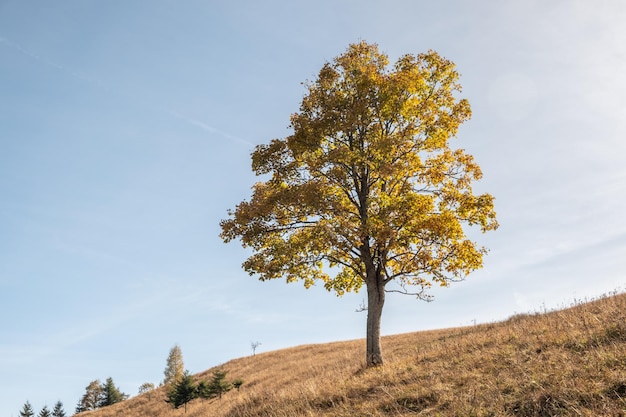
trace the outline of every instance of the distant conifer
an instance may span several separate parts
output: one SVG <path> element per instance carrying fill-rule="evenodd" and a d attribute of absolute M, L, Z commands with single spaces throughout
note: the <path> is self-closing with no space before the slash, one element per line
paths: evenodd
<path fill-rule="evenodd" d="M 63 405 L 61 401 L 57 401 L 54 408 L 52 412 L 52 416 L 55 417 L 66 417 L 66 414 L 63 408 Z"/>
<path fill-rule="evenodd" d="M 28 402 L 30 401 L 26 401 L 21 411 L 19 412 L 19 416 L 22 417 L 32 417 L 34 416 L 34 412 L 30 403 Z"/>
<path fill-rule="evenodd" d="M 116 387 L 111 377 L 110 376 L 102 387 L 101 399 L 99 405 L 101 407 L 112 405 L 116 403 L 120 402 L 128 398 L 128 395 L 121 392 L 118 387 Z"/>
<path fill-rule="evenodd" d="M 38 415 L 38 417 L 52 417 L 52 415 L 50 411 L 47 406 L 46 404 L 41 410 Z"/>
<path fill-rule="evenodd" d="M 198 386 L 194 383 L 193 378 L 188 371 L 184 371 L 180 380 L 171 384 L 167 394 L 166 402 L 170 403 L 174 408 L 178 408 L 184 405 L 186 410 L 187 403 L 198 397 Z"/>
<path fill-rule="evenodd" d="M 222 394 L 228 391 L 232 388 L 232 384 L 226 380 L 227 372 L 220 369 L 218 369 L 213 372 L 213 376 L 212 380 L 208 383 L 202 382 L 199 386 L 199 395 L 203 398 L 221 398 Z"/>
<path fill-rule="evenodd" d="M 82 399 L 80 400 L 79 400 L 76 406 L 74 414 L 78 414 L 83 412 L 86 411 L 87 411 L 84 407 L 82 403 Z"/>

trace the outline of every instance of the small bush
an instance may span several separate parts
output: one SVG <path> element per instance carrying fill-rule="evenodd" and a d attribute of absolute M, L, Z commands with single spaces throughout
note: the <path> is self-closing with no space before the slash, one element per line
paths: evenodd
<path fill-rule="evenodd" d="M 233 387 L 239 390 L 242 385 L 243 385 L 244 381 L 242 379 L 238 378 L 239 379 L 235 379 L 232 383 Z"/>

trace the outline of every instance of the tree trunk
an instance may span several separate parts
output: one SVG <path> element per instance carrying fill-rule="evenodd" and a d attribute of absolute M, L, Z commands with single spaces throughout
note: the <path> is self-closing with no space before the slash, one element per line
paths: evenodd
<path fill-rule="evenodd" d="M 368 295 L 367 318 L 366 353 L 366 367 L 374 367 L 383 365 L 383 360 L 380 342 L 380 326 L 383 307 L 385 298 L 384 285 L 379 278 L 377 273 L 373 270 L 366 283 Z"/>

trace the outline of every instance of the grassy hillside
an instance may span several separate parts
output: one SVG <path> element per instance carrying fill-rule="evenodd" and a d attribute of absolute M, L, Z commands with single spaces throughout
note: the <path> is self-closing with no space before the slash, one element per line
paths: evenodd
<path fill-rule="evenodd" d="M 364 340 L 297 347 L 233 360 L 223 365 L 230 379 L 240 378 L 246 381 L 240 390 L 228 392 L 221 400 L 195 400 L 189 404 L 186 413 L 183 408 L 175 410 L 165 403 L 162 388 L 100 410 L 81 414 L 92 417 L 127 416 L 139 417 L 174 416 L 397 416 L 405 415 L 448 416 L 626 416 L 626 293 L 607 297 L 559 311 L 537 314 L 515 316 L 504 322 L 467 327 L 398 335 L 383 338 L 383 346 L 386 362 L 384 368 L 363 370 Z M 208 370 L 197 377 L 209 379 L 213 370 Z"/>

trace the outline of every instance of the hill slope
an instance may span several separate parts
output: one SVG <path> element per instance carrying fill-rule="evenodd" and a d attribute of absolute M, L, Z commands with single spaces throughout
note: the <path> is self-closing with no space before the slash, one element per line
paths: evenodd
<path fill-rule="evenodd" d="M 470 327 L 397 335 L 383 338 L 383 346 L 386 362 L 384 368 L 363 370 L 364 340 L 296 347 L 233 360 L 220 367 L 228 372 L 229 379 L 242 378 L 245 382 L 241 389 L 226 393 L 221 400 L 193 400 L 186 409 L 174 409 L 164 402 L 163 388 L 96 411 L 80 414 L 88 417 L 131 416 L 135 417 L 174 416 L 389 416 L 412 415 L 437 416 L 556 416 L 562 415 L 603 416 L 626 416 L 626 293 L 607 297 L 555 312 L 515 316 L 504 322 Z M 210 380 L 212 369 L 196 376 Z"/>

